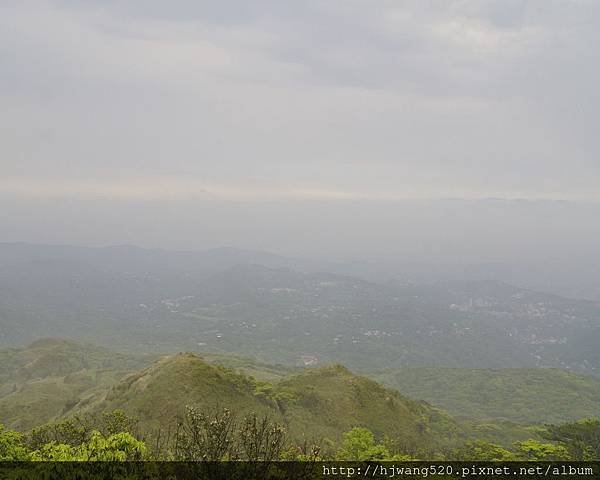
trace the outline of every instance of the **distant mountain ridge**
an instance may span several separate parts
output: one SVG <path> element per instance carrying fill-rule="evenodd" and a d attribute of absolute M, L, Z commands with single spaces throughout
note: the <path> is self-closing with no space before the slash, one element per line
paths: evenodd
<path fill-rule="evenodd" d="M 187 271 L 211 273 L 242 264 L 258 264 L 275 268 L 287 266 L 302 269 L 302 264 L 317 265 L 317 263 L 307 259 L 289 258 L 262 251 L 227 247 L 222 247 L 201 251 L 176 251 L 157 249 L 150 249 L 129 245 L 121 245 L 101 247 L 81 247 L 65 245 L 41 245 L 26 243 L 0 243 L 0 267 L 41 260 L 68 261 L 88 264 L 101 270 L 135 274 L 148 274 L 154 272 Z"/>

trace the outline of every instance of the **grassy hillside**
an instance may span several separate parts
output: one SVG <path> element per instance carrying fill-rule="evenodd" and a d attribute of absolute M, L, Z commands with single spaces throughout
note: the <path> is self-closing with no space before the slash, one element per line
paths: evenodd
<path fill-rule="evenodd" d="M 21 430 L 26 430 L 54 418 L 67 414 L 73 410 L 82 399 L 95 396 L 109 388 L 127 373 L 149 362 L 150 358 L 119 354 L 103 348 L 61 339 L 45 339 L 34 342 L 26 348 L 0 350 L 0 423 Z"/>
<path fill-rule="evenodd" d="M 226 407 L 240 414 L 249 413 L 267 414 L 285 425 L 293 438 L 313 441 L 326 438 L 339 442 L 343 433 L 356 426 L 368 427 L 379 437 L 389 437 L 400 442 L 405 449 L 425 448 L 465 436 L 461 427 L 443 412 L 422 402 L 413 401 L 364 377 L 357 376 L 340 365 L 309 370 L 272 384 L 261 382 L 217 365 L 211 364 L 190 352 L 163 358 L 144 370 L 126 377 L 109 391 L 104 398 L 87 407 L 98 412 L 119 408 L 139 418 L 143 425 L 150 428 L 173 426 L 177 416 L 184 413 L 186 405 L 198 407 L 202 410 L 212 410 L 218 407 Z"/>
<path fill-rule="evenodd" d="M 423 399 L 446 410 L 456 416 L 462 416 L 478 419 L 502 419 L 522 423 L 560 423 L 586 417 L 596 417 L 600 415 L 600 381 L 594 378 L 582 376 L 556 369 L 506 369 L 498 370 L 422 367 L 407 367 L 374 375 L 377 380 L 414 398 Z"/>
<path fill-rule="evenodd" d="M 531 439 L 544 440 L 547 428 L 546 426 L 533 424 L 521 424 L 506 420 L 493 419 L 489 420 L 481 420 L 464 418 L 458 420 L 468 433 L 470 440 L 479 440 L 501 445 L 507 448 L 513 447 L 515 442 L 524 441 Z"/>
<path fill-rule="evenodd" d="M 182 353 L 162 358 L 147 368 L 129 375 L 116 384 L 105 396 L 93 406 L 93 410 L 102 411 L 119 408 L 139 418 L 143 425 L 150 427 L 162 426 L 167 427 L 175 422 L 177 416 L 183 414 L 187 405 L 209 408 L 228 408 L 237 412 L 251 412 L 264 413 L 271 412 L 271 406 L 255 393 L 255 384 L 249 378 L 219 366 L 209 364 L 192 353 Z"/>
<path fill-rule="evenodd" d="M 304 368 L 278 364 L 272 364 L 261 362 L 251 358 L 238 356 L 211 354 L 202 353 L 201 356 L 204 361 L 229 368 L 245 375 L 250 376 L 261 381 L 274 382 L 282 379 L 292 374 L 301 372 Z"/>
<path fill-rule="evenodd" d="M 21 384 L 12 384 L 14 389 L 0 398 L 0 423 L 19 430 L 27 430 L 55 418 L 66 415 L 75 410 L 81 400 L 104 391 L 126 373 L 121 371 L 102 372 L 90 370 L 85 370 L 62 377 L 50 377 L 32 380 Z"/>
<path fill-rule="evenodd" d="M 46 338 L 34 342 L 24 348 L 0 349 L 0 382 L 13 381 L 21 381 L 52 376 L 61 376 L 83 370 L 108 369 L 130 370 L 138 368 L 149 360 L 153 356 L 127 355 L 118 353 L 111 350 L 94 345 L 56 338 Z"/>
<path fill-rule="evenodd" d="M 130 355 L 118 353 L 105 348 L 64 339 L 48 338 L 36 341 L 24 348 L 0 349 L 0 423 L 21 430 L 26 430 L 55 418 L 70 414 L 96 401 L 124 377 L 151 363 L 157 356 L 147 355 Z M 215 355 L 207 355 L 205 361 L 220 365 L 225 365 L 262 380 L 276 380 L 292 372 L 293 368 L 263 364 L 246 358 Z M 182 377 L 183 384 L 190 379 Z"/>
<path fill-rule="evenodd" d="M 421 448 L 456 441 L 466 435 L 461 427 L 445 413 L 425 403 L 412 400 L 395 391 L 384 387 L 373 380 L 354 374 L 342 366 L 335 365 L 327 367 L 312 369 L 279 382 L 276 386 L 276 391 L 287 400 L 283 402 L 283 409 L 286 419 L 295 433 L 310 432 L 315 436 L 338 440 L 341 433 L 357 426 L 369 428 L 379 437 L 387 437 L 397 442 L 401 451 L 415 453 Z"/>

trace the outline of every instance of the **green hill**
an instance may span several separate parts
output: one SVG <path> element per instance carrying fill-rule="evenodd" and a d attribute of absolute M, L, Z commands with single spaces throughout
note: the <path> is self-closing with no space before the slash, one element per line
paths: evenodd
<path fill-rule="evenodd" d="M 83 370 L 108 369 L 130 370 L 138 368 L 149 360 L 152 356 L 130 355 L 120 354 L 108 349 L 94 345 L 65 339 L 53 338 L 46 338 L 34 342 L 24 348 L 13 348 L 0 350 L 0 382 L 13 381 L 23 381 L 51 376 L 61 376 Z"/>
<path fill-rule="evenodd" d="M 312 432 L 314 436 L 339 439 L 341 433 L 357 426 L 365 427 L 373 431 L 376 436 L 394 439 L 402 451 L 412 453 L 419 449 L 454 441 L 464 437 L 464 432 L 460 426 L 444 412 L 425 403 L 412 400 L 395 391 L 384 387 L 373 380 L 354 374 L 342 366 L 336 365 L 327 367 L 311 369 L 283 380 L 276 385 L 276 391 L 285 398 L 291 398 L 282 403 L 286 421 L 291 425 L 292 432 Z"/>
<path fill-rule="evenodd" d="M 73 413 L 94 403 L 122 378 L 151 363 L 157 356 L 121 354 L 105 348 L 64 339 L 46 338 L 34 342 L 23 348 L 0 349 L 0 423 L 21 430 L 27 430 L 50 420 Z M 273 380 L 281 378 L 295 369 L 288 367 L 267 365 L 242 357 L 207 355 L 206 362 L 225 365 L 260 379 Z M 182 378 L 183 384 L 189 378 Z"/>
<path fill-rule="evenodd" d="M 579 375 L 556 369 L 505 369 L 497 370 L 429 367 L 407 367 L 400 369 L 396 369 L 373 375 L 377 380 L 414 398 L 420 398 L 444 409 L 453 415 L 478 419 L 502 419 L 522 423 L 558 423 L 576 420 L 585 417 L 596 417 L 600 415 L 600 381 L 594 378 Z"/>
<path fill-rule="evenodd" d="M 44 339 L 35 342 L 25 348 L 0 350 L 0 423 L 21 430 L 26 430 L 54 418 L 67 414 L 73 410 L 82 399 L 93 397 L 115 383 L 127 373 L 147 363 L 151 359 L 141 356 L 130 356 L 116 353 L 104 348 L 61 339 Z"/>
<path fill-rule="evenodd" d="M 273 419 L 286 425 L 292 438 L 314 440 L 326 438 L 336 441 L 340 440 L 343 433 L 356 426 L 368 427 L 379 437 L 388 437 L 400 441 L 405 448 L 424 448 L 464 436 L 462 428 L 443 412 L 423 402 L 416 402 L 367 378 L 355 375 L 340 365 L 309 370 L 272 384 L 257 381 L 252 378 L 217 365 L 211 364 L 190 352 L 163 358 L 144 370 L 128 376 L 118 383 L 101 399 L 87 407 L 98 412 L 119 408 L 131 415 L 137 416 L 145 428 L 168 427 L 173 425 L 177 416 L 183 414 L 187 405 L 206 410 L 226 407 L 240 415 L 246 413 L 268 414 Z"/>
<path fill-rule="evenodd" d="M 107 392 L 105 396 L 93 405 L 93 409 L 99 411 L 112 410 L 118 408 L 139 418 L 142 424 L 148 427 L 166 427 L 173 423 L 179 415 L 183 414 L 187 405 L 209 408 L 228 408 L 236 412 L 271 413 L 272 407 L 255 393 L 255 384 L 249 378 L 220 366 L 209 364 L 192 353 L 181 353 L 160 359 L 150 366 L 138 372 L 133 373 L 124 378 Z"/>

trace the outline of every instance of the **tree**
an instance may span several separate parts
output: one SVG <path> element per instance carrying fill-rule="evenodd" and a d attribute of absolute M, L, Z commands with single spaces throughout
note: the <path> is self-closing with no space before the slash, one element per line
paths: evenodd
<path fill-rule="evenodd" d="M 530 461 L 542 461 L 565 460 L 573 459 L 565 446 L 559 444 L 543 443 L 533 440 L 526 440 L 528 441 L 517 442 L 518 454 L 524 459 Z"/>
<path fill-rule="evenodd" d="M 457 460 L 472 461 L 512 461 L 517 460 L 516 454 L 498 445 L 479 440 L 471 442 L 467 442 L 463 447 L 456 451 L 455 456 Z"/>
<path fill-rule="evenodd" d="M 143 459 L 146 453 L 146 448 L 145 443 L 134 438 L 131 434 L 124 432 L 114 434 L 106 437 L 98 431 L 94 431 L 89 441 L 76 446 L 54 442 L 54 441 L 44 445 L 38 450 L 34 451 L 31 456 L 32 460 L 45 461 L 130 461 Z"/>
<path fill-rule="evenodd" d="M 381 444 L 376 444 L 374 436 L 372 432 L 366 428 L 356 427 L 344 434 L 344 439 L 340 448 L 337 453 L 338 460 L 356 461 L 379 460 L 385 460 L 390 459 L 391 455 L 387 448 Z"/>
<path fill-rule="evenodd" d="M 585 461 L 592 460 L 600 460 L 600 419 L 585 419 L 574 423 L 569 423 L 558 426 L 552 425 L 548 426 L 548 438 L 553 441 L 559 442 L 565 446 L 569 451 L 573 459 Z"/>
<path fill-rule="evenodd" d="M 78 446 L 89 441 L 96 430 L 106 437 L 119 433 L 126 432 L 139 439 L 137 419 L 127 416 L 123 410 L 118 409 L 109 412 L 105 412 L 101 415 L 77 414 L 65 420 L 46 424 L 33 430 L 26 438 L 26 442 L 31 450 L 38 450 L 43 446 L 50 443 Z"/>
<path fill-rule="evenodd" d="M 5 429 L 3 425 L 0 424 L 0 461 L 23 461 L 29 459 L 29 452 L 24 442 L 23 436 L 19 433 L 15 431 Z"/>
<path fill-rule="evenodd" d="M 174 454 L 176 460 L 199 460 L 216 461 L 232 459 L 236 456 L 233 442 L 236 424 L 235 417 L 231 411 L 226 408 L 211 415 L 200 412 L 193 407 L 188 407 L 185 416 L 179 423 L 175 439 Z"/>
<path fill-rule="evenodd" d="M 244 417 L 238 436 L 240 449 L 244 459 L 248 461 L 259 461 L 268 462 L 278 460 L 281 456 L 285 443 L 286 432 L 282 426 L 270 420 L 266 415 L 259 419 L 256 414 Z"/>

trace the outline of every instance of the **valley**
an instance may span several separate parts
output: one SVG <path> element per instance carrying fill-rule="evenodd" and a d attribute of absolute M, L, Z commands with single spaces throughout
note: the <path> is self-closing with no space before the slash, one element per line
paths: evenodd
<path fill-rule="evenodd" d="M 410 285 L 375 283 L 358 278 L 310 270 L 310 266 L 289 258 L 288 263 L 306 271 L 293 270 L 282 258 L 249 252 L 200 254 L 169 254 L 139 249 L 125 254 L 118 249 L 72 249 L 65 247 L 58 251 L 29 249 L 0 268 L 0 345 L 23 345 L 45 336 L 67 337 L 126 350 L 152 354 L 185 351 L 244 356 L 272 364 L 297 366 L 341 363 L 355 369 L 374 370 L 382 367 L 435 366 L 466 368 L 557 368 L 597 377 L 600 371 L 600 304 L 591 301 L 567 299 L 490 280 Z M 6 258 L 16 248 L 4 246 Z"/>
<path fill-rule="evenodd" d="M 568 299 L 491 280 L 421 284 L 374 283 L 360 278 L 312 270 L 300 261 L 242 251 L 183 254 L 124 249 L 23 248 L 20 255 L 14 255 L 15 246 L 0 248 L 0 424 L 25 434 L 80 418 L 101 418 L 109 412 L 120 412 L 134 419 L 147 440 L 175 432 L 190 408 L 215 415 L 222 408 L 243 419 L 256 414 L 283 426 L 291 443 L 319 445 L 332 456 L 352 429 L 365 428 L 388 449 L 411 458 L 455 457 L 479 442 L 510 450 L 525 441 L 545 442 L 556 426 L 600 416 L 600 352 L 600 305 L 590 301 Z"/>

